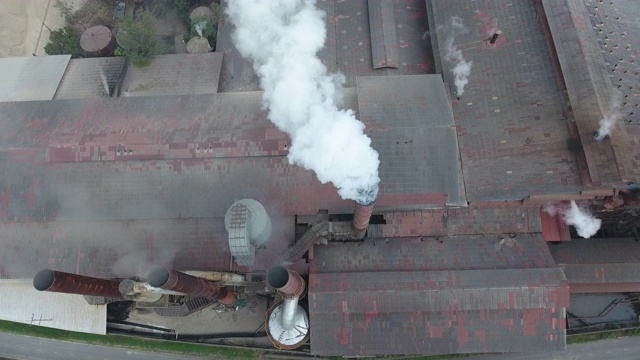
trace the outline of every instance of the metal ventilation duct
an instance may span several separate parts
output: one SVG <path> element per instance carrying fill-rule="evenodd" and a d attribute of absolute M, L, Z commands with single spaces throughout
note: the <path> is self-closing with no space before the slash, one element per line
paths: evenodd
<path fill-rule="evenodd" d="M 265 327 L 269 338 L 276 348 L 289 350 L 297 348 L 306 342 L 309 338 L 309 332 L 310 326 L 307 313 L 298 303 L 305 290 L 305 282 L 298 273 L 297 273 L 279 266 L 270 269 L 267 273 L 267 282 L 273 287 L 277 289 L 282 299 L 267 311 Z"/>
<path fill-rule="evenodd" d="M 255 258 L 255 249 L 266 243 L 271 236 L 272 230 L 271 220 L 262 204 L 255 200 L 251 199 L 243 199 L 236 202 L 230 206 L 225 216 L 225 226 L 229 234 L 229 244 L 231 253 L 238 265 L 245 266 L 252 266 Z"/>
<path fill-rule="evenodd" d="M 34 278 L 33 283 L 36 290 L 93 296 L 115 299 L 124 299 L 119 290 L 119 282 L 111 280 L 91 277 L 47 269 L 38 272 Z"/>
<path fill-rule="evenodd" d="M 235 295 L 231 292 L 229 292 L 224 288 L 219 287 L 212 282 L 174 270 L 169 270 L 165 268 L 156 268 L 148 274 L 147 279 L 150 286 L 181 293 L 197 297 L 201 297 L 218 300 L 222 304 L 232 304 L 236 302 Z"/>

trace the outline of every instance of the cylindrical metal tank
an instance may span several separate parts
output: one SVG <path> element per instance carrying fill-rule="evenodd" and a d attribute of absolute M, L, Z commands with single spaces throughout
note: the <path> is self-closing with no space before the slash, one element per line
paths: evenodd
<path fill-rule="evenodd" d="M 217 300 L 224 304 L 233 304 L 236 300 L 234 294 L 221 287 L 217 286 L 212 282 L 174 270 L 169 270 L 165 268 L 156 268 L 149 273 L 147 277 L 148 283 L 153 287 L 161 288 L 167 290 L 174 291 L 190 295 L 196 297 L 202 297 Z"/>
<path fill-rule="evenodd" d="M 297 348 L 306 342 L 309 338 L 309 332 L 310 326 L 307 312 L 297 303 L 304 293 L 306 285 L 304 281 L 298 273 L 286 269 L 280 266 L 270 268 L 267 274 L 267 281 L 270 285 L 278 290 L 282 300 L 269 309 L 266 315 L 266 320 L 265 327 L 269 338 L 277 349 L 293 349 Z"/>
<path fill-rule="evenodd" d="M 207 53 L 212 51 L 212 48 L 206 37 L 194 36 L 189 41 L 186 46 L 188 53 L 193 54 L 198 54 Z"/>
<path fill-rule="evenodd" d="M 192 11 L 190 15 L 190 19 L 192 20 L 200 18 L 206 18 L 211 21 L 212 19 L 213 21 L 213 13 L 210 7 L 206 6 L 201 6 L 196 8 Z"/>
<path fill-rule="evenodd" d="M 238 201 L 237 201 L 230 206 L 225 215 L 225 227 L 228 232 L 231 228 L 231 217 L 232 209 L 236 206 L 244 206 L 248 209 L 247 225 L 249 242 L 255 247 L 258 247 L 266 243 L 272 235 L 272 224 L 269 216 L 261 203 L 253 199 L 243 199 Z"/>
<path fill-rule="evenodd" d="M 95 296 L 118 299 L 124 299 L 119 290 L 119 282 L 111 280 L 91 277 L 47 269 L 44 269 L 37 273 L 33 281 L 34 288 L 40 291 L 45 291 L 84 295 Z"/>
<path fill-rule="evenodd" d="M 84 31 L 80 38 L 80 45 L 88 57 L 92 57 L 111 56 L 114 52 L 117 46 L 117 41 L 111 30 L 107 27 L 102 25 L 96 25 Z"/>

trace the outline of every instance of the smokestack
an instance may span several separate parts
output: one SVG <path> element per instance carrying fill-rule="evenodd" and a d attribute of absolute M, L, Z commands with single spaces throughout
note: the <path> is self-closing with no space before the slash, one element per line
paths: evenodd
<path fill-rule="evenodd" d="M 298 303 L 305 290 L 305 283 L 299 274 L 293 271 L 278 266 L 270 269 L 267 273 L 267 282 L 273 287 L 277 289 L 280 295 L 283 300 L 277 303 L 267 312 L 265 326 L 269 338 L 276 348 L 289 350 L 297 348 L 306 342 L 309 337 L 309 322 L 307 313 Z"/>
<path fill-rule="evenodd" d="M 33 282 L 34 288 L 40 291 L 46 291 L 93 296 L 117 299 L 124 299 L 119 290 L 119 282 L 107 279 L 103 279 L 80 275 L 47 269 L 38 272 L 34 278 Z"/>
<path fill-rule="evenodd" d="M 158 288 L 178 292 L 196 297 L 201 297 L 218 300 L 221 304 L 230 305 L 236 302 L 235 295 L 224 288 L 219 287 L 212 282 L 174 270 L 169 270 L 165 268 L 156 268 L 149 273 L 147 277 L 149 285 Z"/>
<path fill-rule="evenodd" d="M 360 239 L 364 238 L 369 224 L 373 209 L 375 200 L 368 204 L 362 204 L 358 202 L 355 203 L 354 217 L 353 219 L 352 228 L 356 234 L 356 238 Z"/>

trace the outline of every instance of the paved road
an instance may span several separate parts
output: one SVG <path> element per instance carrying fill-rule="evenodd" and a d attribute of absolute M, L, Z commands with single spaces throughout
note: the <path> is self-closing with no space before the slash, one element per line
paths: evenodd
<path fill-rule="evenodd" d="M 205 360 L 201 357 L 194 357 L 174 355 L 168 355 L 157 353 L 77 343 L 31 337 L 5 333 L 0 333 L 0 358 L 4 358 L 20 360 L 122 360 Z"/>
<path fill-rule="evenodd" d="M 579 360 L 636 360 L 640 359 L 640 337 L 625 337 L 623 338 L 593 342 L 582 344 L 568 345 L 566 352 L 546 353 L 522 354 L 487 355 L 476 357 L 480 360 Z"/>
<path fill-rule="evenodd" d="M 77 343 L 37 338 L 4 333 L 0 333 L 0 358 L 23 360 L 118 360 L 203 360 L 206 358 L 162 354 L 156 353 Z M 615 360 L 640 360 L 640 337 L 626 337 L 622 338 L 567 346 L 567 351 L 554 353 L 517 354 L 489 355 L 474 357 L 472 359 L 487 360 Z"/>

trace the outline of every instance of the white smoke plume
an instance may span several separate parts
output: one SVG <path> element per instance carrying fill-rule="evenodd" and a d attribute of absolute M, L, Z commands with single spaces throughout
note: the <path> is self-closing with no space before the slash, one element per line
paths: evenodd
<path fill-rule="evenodd" d="M 545 206 L 544 211 L 553 216 L 557 214 L 561 214 L 564 221 L 567 225 L 571 225 L 575 227 L 578 235 L 584 238 L 589 238 L 597 233 L 600 228 L 602 221 L 594 217 L 585 209 L 578 206 L 575 201 L 572 200 L 569 207 L 563 206 L 549 205 Z"/>
<path fill-rule="evenodd" d="M 196 31 L 201 38 L 203 37 L 203 31 L 206 27 L 207 26 L 207 22 L 205 21 L 201 21 L 197 23 L 196 23 L 194 27 Z"/>
<path fill-rule="evenodd" d="M 269 109 L 269 119 L 281 130 L 287 133 L 292 141 L 288 158 L 290 162 L 314 171 L 321 183 L 332 182 L 342 198 L 355 200 L 364 204 L 374 201 L 377 194 L 379 180 L 378 171 L 379 160 L 377 152 L 370 147 L 371 141 L 364 133 L 364 124 L 355 118 L 353 110 L 339 110 L 337 106 L 341 101 L 344 78 L 341 74 L 330 74 L 324 64 L 317 58 L 316 53 L 323 48 L 326 38 L 325 13 L 315 7 L 316 0 L 230 0 L 227 11 L 230 21 L 237 27 L 232 37 L 236 47 L 242 56 L 252 61 L 254 69 L 260 78 L 260 86 L 264 90 L 263 105 Z"/>
<path fill-rule="evenodd" d="M 445 30 L 448 34 L 445 42 L 446 60 L 454 66 L 450 71 L 451 71 L 454 76 L 454 83 L 456 87 L 456 94 L 459 98 L 464 92 L 464 88 L 469 81 L 468 80 L 471 73 L 472 61 L 468 61 L 463 57 L 462 52 L 454 43 L 456 36 L 469 32 L 465 26 L 464 26 L 462 18 L 453 15 L 445 28 Z"/>
<path fill-rule="evenodd" d="M 618 90 L 612 95 L 611 102 L 611 107 L 609 111 L 609 115 L 605 117 L 599 121 L 599 128 L 594 134 L 593 138 L 597 141 L 601 141 L 611 136 L 612 130 L 614 127 L 616 122 L 622 118 L 622 95 Z"/>

